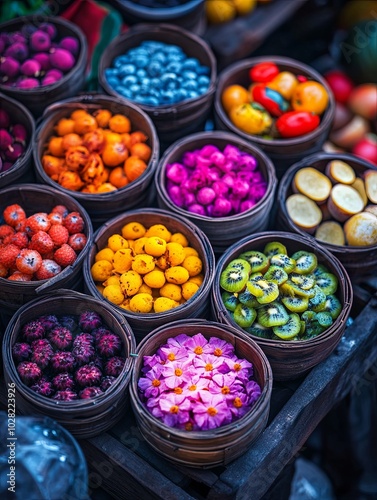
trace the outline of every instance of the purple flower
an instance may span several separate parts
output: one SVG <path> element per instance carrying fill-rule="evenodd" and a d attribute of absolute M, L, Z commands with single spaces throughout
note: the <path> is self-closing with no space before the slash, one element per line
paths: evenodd
<path fill-rule="evenodd" d="M 189 421 L 189 411 L 191 408 L 191 402 L 182 395 L 170 394 L 162 394 L 159 400 L 159 404 L 160 408 L 163 413 L 162 420 L 166 425 L 174 427 L 177 423 L 181 424 Z"/>
<path fill-rule="evenodd" d="M 160 357 L 160 359 L 166 363 L 166 362 L 171 361 L 171 362 L 176 361 L 182 361 L 188 358 L 188 354 L 186 350 L 186 349 L 173 346 L 169 345 L 166 345 L 158 349 L 156 354 Z"/>
<path fill-rule="evenodd" d="M 253 365 L 245 359 L 239 359 L 236 357 L 232 359 L 227 357 L 224 361 L 224 365 L 228 368 L 228 371 L 233 372 L 239 379 L 248 381 L 253 374 Z M 221 372 L 226 374 L 226 371 Z"/>
<path fill-rule="evenodd" d="M 167 339 L 167 345 L 174 347 L 179 348 L 185 347 L 186 342 L 192 337 L 187 336 L 189 335 L 183 334 L 181 334 L 175 337 Z"/>
<path fill-rule="evenodd" d="M 167 362 L 163 369 L 162 374 L 165 379 L 166 386 L 171 389 L 180 386 L 184 382 L 188 382 L 193 374 L 193 369 L 192 364 L 190 359 L 188 362 Z"/>
<path fill-rule="evenodd" d="M 222 356 L 228 357 L 233 355 L 234 353 L 234 346 L 228 342 L 224 340 L 220 339 L 216 337 L 210 337 L 208 345 L 209 353 L 219 357 Z"/>
<path fill-rule="evenodd" d="M 238 395 L 230 400 L 227 401 L 228 403 L 229 408 L 233 416 L 237 418 L 238 419 L 245 415 L 249 410 L 250 409 L 250 405 L 248 403 L 248 395 L 245 393 L 238 393 Z"/>
<path fill-rule="evenodd" d="M 162 375 L 162 365 L 155 365 L 146 373 L 145 377 L 141 377 L 138 382 L 138 387 L 143 393 L 146 398 L 150 398 L 151 397 L 155 398 L 160 394 L 161 390 L 161 384 L 166 385 L 161 379 Z"/>
<path fill-rule="evenodd" d="M 192 377 L 191 381 L 184 386 L 182 394 L 186 396 L 189 400 L 195 401 L 199 400 L 201 395 L 203 391 L 208 391 L 210 380 L 197 376 L 193 378 Z"/>
<path fill-rule="evenodd" d="M 250 380 L 250 381 L 246 383 L 246 391 L 248 395 L 248 403 L 250 406 L 254 405 L 254 404 L 260 396 L 261 394 L 261 388 L 258 383 L 252 380 Z"/>
<path fill-rule="evenodd" d="M 218 373 L 219 369 L 223 366 L 226 359 L 222 357 L 217 357 L 210 354 L 204 354 L 202 357 L 194 359 L 193 363 L 196 369 L 196 373 L 203 377 L 207 378 L 211 378 L 216 373 Z"/>
<path fill-rule="evenodd" d="M 145 373 L 155 366 L 158 365 L 163 365 L 165 362 L 156 354 L 155 354 L 151 356 L 144 356 L 143 359 L 143 365 L 142 372 Z"/>
<path fill-rule="evenodd" d="M 201 430 L 213 429 L 229 423 L 232 421 L 232 414 L 222 395 L 203 391 L 201 395 L 202 399 L 202 402 L 197 402 L 192 409 L 194 416 L 194 420 Z"/>
<path fill-rule="evenodd" d="M 209 383 L 208 387 L 210 392 L 214 394 L 222 394 L 225 400 L 233 400 L 236 395 L 244 390 L 243 386 L 240 380 L 236 377 L 235 373 L 231 372 L 227 374 L 223 374 L 219 373 L 214 375 Z"/>
<path fill-rule="evenodd" d="M 206 338 L 200 333 L 199 333 L 187 339 L 185 346 L 186 349 L 193 354 L 200 356 L 204 353 L 209 353 L 210 351 L 208 347 L 208 342 Z"/>

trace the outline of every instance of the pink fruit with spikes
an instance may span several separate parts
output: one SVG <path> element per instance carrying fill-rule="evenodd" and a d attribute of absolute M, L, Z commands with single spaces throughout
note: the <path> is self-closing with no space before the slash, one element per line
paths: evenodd
<path fill-rule="evenodd" d="M 97 367 L 93 365 L 84 365 L 78 369 L 75 374 L 75 379 L 80 386 L 83 387 L 94 386 L 99 384 L 101 380 L 102 376 L 101 370 Z"/>
<path fill-rule="evenodd" d="M 60 391 L 56 392 L 54 396 L 53 397 L 54 400 L 65 401 L 70 401 L 77 400 L 78 398 L 78 396 L 76 392 L 66 389 L 68 390 Z"/>
<path fill-rule="evenodd" d="M 61 391 L 69 389 L 74 389 L 75 385 L 75 383 L 73 377 L 70 373 L 66 372 L 62 372 L 55 376 L 52 380 L 52 384 L 55 389 Z"/>
<path fill-rule="evenodd" d="M 25 341 L 30 343 L 35 340 L 41 339 L 43 338 L 45 334 L 45 330 L 41 322 L 37 320 L 32 320 L 23 326 L 22 331 L 22 336 Z"/>
<path fill-rule="evenodd" d="M 74 370 L 76 363 L 75 359 L 71 352 L 63 351 L 58 351 L 53 354 L 51 361 L 51 366 L 53 370 L 57 373 L 67 372 L 71 372 Z"/>
<path fill-rule="evenodd" d="M 31 346 L 28 343 L 18 342 L 13 345 L 12 350 L 13 360 L 14 358 L 15 362 L 19 362 L 29 360 L 32 352 Z"/>
<path fill-rule="evenodd" d="M 73 338 L 72 334 L 70 330 L 66 328 L 61 326 L 57 326 L 49 333 L 48 337 L 50 341 L 54 347 L 60 350 L 65 350 L 71 347 Z"/>
<path fill-rule="evenodd" d="M 103 392 L 101 388 L 96 386 L 91 386 L 93 387 L 87 387 L 81 391 L 79 393 L 79 398 L 82 399 L 91 399 L 103 394 Z"/>
<path fill-rule="evenodd" d="M 115 377 L 119 376 L 122 371 L 125 364 L 125 359 L 118 356 L 116 356 L 111 358 L 106 362 L 105 367 L 105 373 L 106 375 Z"/>
<path fill-rule="evenodd" d="M 54 392 L 54 389 L 51 383 L 47 378 L 43 377 L 29 388 L 33 389 L 32 390 L 41 395 L 47 397 L 51 397 Z"/>
<path fill-rule="evenodd" d="M 36 363 L 29 361 L 24 361 L 17 365 L 17 371 L 22 381 L 27 385 L 31 385 L 37 382 L 41 378 L 42 374 L 41 370 Z"/>

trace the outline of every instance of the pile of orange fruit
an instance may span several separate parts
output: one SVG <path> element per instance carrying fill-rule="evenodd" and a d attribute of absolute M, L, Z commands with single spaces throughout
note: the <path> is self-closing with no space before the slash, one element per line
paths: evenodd
<path fill-rule="evenodd" d="M 146 169 L 152 153 L 151 147 L 147 143 L 148 138 L 146 134 L 139 130 L 132 131 L 132 125 L 130 120 L 127 116 L 120 114 L 113 114 L 107 109 L 99 109 L 91 113 L 84 109 L 76 109 L 69 117 L 61 118 L 54 127 L 54 134 L 49 139 L 41 160 L 44 170 L 50 178 L 69 190 L 91 193 L 102 193 L 116 190 L 122 188 L 140 177 Z"/>

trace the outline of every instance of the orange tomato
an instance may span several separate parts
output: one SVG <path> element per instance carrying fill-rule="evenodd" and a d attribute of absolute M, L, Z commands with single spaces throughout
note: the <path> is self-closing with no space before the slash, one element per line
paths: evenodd
<path fill-rule="evenodd" d="M 54 136 L 49 140 L 48 147 L 48 151 L 54 156 L 60 157 L 64 157 L 63 138 L 64 137 L 58 137 Z"/>
<path fill-rule="evenodd" d="M 148 162 L 151 156 L 152 151 L 150 147 L 147 144 L 143 143 L 137 143 L 133 145 L 132 145 L 130 149 L 131 156 L 135 156 L 146 162 Z"/>
<path fill-rule="evenodd" d="M 102 159 L 105 165 L 109 167 L 115 167 L 119 165 L 124 162 L 128 158 L 129 154 L 128 150 L 124 144 L 120 142 L 110 143 L 106 144 L 103 150 L 102 155 Z"/>
<path fill-rule="evenodd" d="M 112 114 L 109 110 L 105 109 L 100 109 L 94 113 L 94 116 L 97 122 L 99 127 L 105 128 L 108 127 L 111 116 L 112 118 Z"/>
<path fill-rule="evenodd" d="M 111 117 L 108 125 L 111 130 L 117 133 L 127 133 L 131 131 L 131 123 L 129 119 L 125 116 L 120 114 L 116 114 Z"/>
<path fill-rule="evenodd" d="M 78 134 L 74 133 L 69 133 L 63 137 L 62 145 L 64 150 L 66 150 L 70 148 L 70 147 L 81 146 L 82 144 L 82 140 L 80 136 Z"/>
<path fill-rule="evenodd" d="M 285 99 L 290 100 L 292 96 L 295 89 L 299 83 L 295 75 L 288 71 L 283 71 L 278 74 L 272 81 L 266 84 L 267 87 L 280 93 Z"/>
<path fill-rule="evenodd" d="M 147 165 L 144 161 L 139 158 L 135 156 L 131 156 L 125 161 L 124 166 L 124 171 L 129 181 L 130 182 L 131 182 L 135 180 L 143 174 L 147 167 Z"/>
<path fill-rule="evenodd" d="M 321 83 L 314 81 L 308 81 L 298 84 L 293 92 L 292 101 L 292 106 L 295 111 L 305 111 L 317 114 L 318 115 L 322 114 L 325 110 L 328 104 L 329 98 L 328 94 L 325 88 Z"/>
<path fill-rule="evenodd" d="M 58 122 L 56 126 L 56 131 L 59 136 L 63 136 L 74 132 L 75 122 L 73 119 L 67 118 L 63 118 L 58 121 Z"/>
<path fill-rule="evenodd" d="M 221 96 L 221 101 L 224 108 L 228 114 L 232 108 L 238 105 L 247 103 L 251 100 L 250 95 L 247 89 L 240 85 L 235 84 L 229 86 L 225 88 Z"/>
<path fill-rule="evenodd" d="M 130 134 L 131 140 L 131 145 L 140 142 L 147 142 L 145 141 L 149 138 L 141 131 L 135 131 Z"/>
<path fill-rule="evenodd" d="M 98 127 L 97 121 L 96 120 L 93 116 L 88 113 L 85 114 L 87 115 L 81 115 L 75 120 L 75 124 L 74 131 L 78 134 L 85 134 L 94 130 Z"/>
<path fill-rule="evenodd" d="M 108 183 L 103 183 L 102 185 L 98 187 L 96 192 L 98 193 L 102 193 L 109 192 L 117 190 L 117 188 L 113 185 L 112 184 L 107 182 Z"/>
<path fill-rule="evenodd" d="M 123 168 L 120 166 L 111 170 L 109 177 L 109 182 L 113 185 L 118 188 L 121 188 L 125 186 L 129 183 L 129 181 L 125 173 Z"/>

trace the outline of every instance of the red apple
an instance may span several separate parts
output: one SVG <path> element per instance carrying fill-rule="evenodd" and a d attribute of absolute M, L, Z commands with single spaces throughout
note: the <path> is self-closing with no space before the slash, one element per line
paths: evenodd
<path fill-rule="evenodd" d="M 356 156 L 360 157 L 372 163 L 377 166 L 377 136 L 374 134 L 368 134 L 362 139 L 356 143 L 351 152 Z"/>
<path fill-rule="evenodd" d="M 351 92 L 354 87 L 354 83 L 352 81 L 343 71 L 339 70 L 332 70 L 327 72 L 324 76 L 330 87 L 334 95 L 336 101 L 342 103 L 346 103 Z"/>

